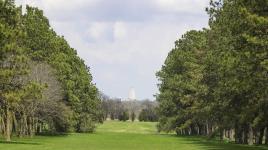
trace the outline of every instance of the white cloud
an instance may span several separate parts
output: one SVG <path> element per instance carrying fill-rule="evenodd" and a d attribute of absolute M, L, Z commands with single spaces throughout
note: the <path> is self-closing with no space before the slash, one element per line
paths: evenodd
<path fill-rule="evenodd" d="M 99 2 L 102 0 L 67 0 L 69 1 L 63 0 L 17 0 L 16 3 L 19 4 L 25 5 L 28 4 L 28 5 L 41 7 L 42 9 L 51 10 L 56 10 L 54 9 L 61 10 L 71 10 L 78 9 L 82 7 L 85 7 L 94 6 Z"/>
<path fill-rule="evenodd" d="M 124 38 L 126 36 L 127 32 L 127 30 L 124 23 L 122 22 L 115 22 L 114 27 L 114 38 L 117 39 Z"/>
<path fill-rule="evenodd" d="M 108 30 L 109 25 L 105 23 L 101 22 L 95 22 L 91 24 L 89 29 L 88 30 L 89 35 L 96 40 L 100 39 L 104 39 L 105 34 L 106 34 L 109 29 Z"/>
<path fill-rule="evenodd" d="M 114 97 L 122 97 L 127 96 L 128 89 L 133 85 L 137 92 L 138 98 L 151 98 L 157 91 L 155 73 L 162 65 L 168 53 L 173 47 L 175 40 L 188 30 L 193 29 L 200 29 L 207 25 L 207 17 L 204 9 L 210 0 L 126 0 L 113 0 L 109 1 L 99 0 L 18 0 L 16 4 L 30 4 L 44 10 L 45 14 L 49 19 L 52 26 L 58 34 L 62 35 L 66 38 L 70 45 L 76 49 L 80 57 L 85 60 L 86 64 L 90 66 L 94 81 L 101 90 L 107 94 Z"/>
<path fill-rule="evenodd" d="M 209 3 L 208 0 L 156 0 L 156 4 L 160 10 L 170 12 L 176 12 L 193 13 L 202 13 L 205 9 L 206 5 L 207 7 Z"/>

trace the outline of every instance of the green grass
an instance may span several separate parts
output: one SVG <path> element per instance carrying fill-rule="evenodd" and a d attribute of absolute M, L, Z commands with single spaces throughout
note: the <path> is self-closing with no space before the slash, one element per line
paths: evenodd
<path fill-rule="evenodd" d="M 103 124 L 99 126 L 98 126 L 97 130 L 98 128 L 97 132 L 104 133 L 131 133 L 148 134 L 156 134 L 156 123 L 148 122 L 137 122 L 139 121 L 132 122 L 126 121 L 128 122 L 110 121 L 108 121 Z"/>
<path fill-rule="evenodd" d="M 217 141 L 208 141 L 203 138 L 199 137 L 178 137 L 173 135 L 161 134 L 156 134 L 155 123 L 137 122 L 124 122 L 108 121 L 103 124 L 99 126 L 95 134 L 71 134 L 64 136 L 38 136 L 32 139 L 28 138 L 21 139 L 13 138 L 14 142 L 10 143 L 6 143 L 1 140 L 0 145 L 0 150 L 268 150 L 268 147 L 245 146 L 225 143 L 221 143 Z"/>

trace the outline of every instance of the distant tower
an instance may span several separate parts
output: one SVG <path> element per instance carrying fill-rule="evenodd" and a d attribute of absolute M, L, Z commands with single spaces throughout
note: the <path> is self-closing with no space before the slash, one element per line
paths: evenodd
<path fill-rule="evenodd" d="M 132 87 L 129 92 L 128 99 L 131 100 L 136 100 L 135 89 Z"/>

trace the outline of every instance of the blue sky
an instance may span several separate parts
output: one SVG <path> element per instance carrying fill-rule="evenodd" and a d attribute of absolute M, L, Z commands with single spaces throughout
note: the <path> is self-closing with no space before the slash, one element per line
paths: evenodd
<path fill-rule="evenodd" d="M 155 74 L 161 67 L 169 51 L 173 48 L 175 40 L 181 37 L 182 34 L 191 29 L 200 29 L 207 27 L 208 17 L 205 11 L 205 7 L 209 5 L 209 0 L 17 0 L 17 4 L 36 6 L 43 10 L 45 14 L 49 19 L 51 25 L 58 34 L 64 36 L 72 47 L 76 49 L 79 55 L 91 69 L 93 76 L 93 81 L 102 92 L 112 97 L 126 98 L 131 87 L 135 88 L 137 99 L 143 99 L 147 98 L 154 99 L 153 95 L 158 92 L 157 87 L 158 82 Z"/>

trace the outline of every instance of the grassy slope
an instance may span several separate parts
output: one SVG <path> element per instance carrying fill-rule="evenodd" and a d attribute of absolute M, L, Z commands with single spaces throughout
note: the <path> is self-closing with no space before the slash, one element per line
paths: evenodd
<path fill-rule="evenodd" d="M 71 134 L 67 136 L 45 137 L 36 137 L 33 139 L 15 139 L 13 143 L 8 143 L 0 142 L 0 150 L 67 150 L 132 150 L 224 150 L 222 149 L 231 150 L 268 150 L 268 147 L 253 147 L 237 145 L 223 143 L 219 143 L 214 141 L 209 142 L 201 138 L 195 137 L 177 137 L 173 135 L 169 135 L 157 134 L 155 130 L 155 123 L 123 122 L 119 122 L 109 121 L 104 124 L 99 126 L 97 132 L 93 134 Z"/>

